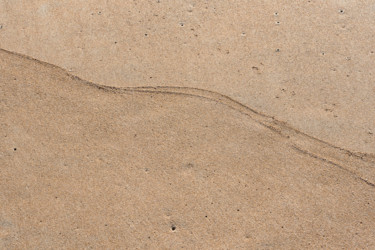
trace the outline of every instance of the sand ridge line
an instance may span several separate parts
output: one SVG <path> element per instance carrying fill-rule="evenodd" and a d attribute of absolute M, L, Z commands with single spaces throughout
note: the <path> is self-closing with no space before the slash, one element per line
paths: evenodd
<path fill-rule="evenodd" d="M 373 183 L 359 176 L 355 172 L 348 169 L 343 166 L 336 163 L 325 158 L 323 158 L 319 156 L 302 149 L 294 145 L 292 145 L 291 148 L 300 153 L 306 155 L 310 157 L 318 160 L 335 166 L 347 172 L 351 175 L 353 176 L 360 181 L 361 181 L 370 186 L 375 188 L 375 183 Z"/>
<path fill-rule="evenodd" d="M 274 131 L 286 138 L 290 138 L 293 134 L 297 134 L 336 149 L 349 156 L 354 157 L 366 162 L 375 163 L 375 155 L 361 152 L 354 152 L 337 146 L 307 134 L 297 129 L 292 127 L 285 122 L 276 119 L 275 117 L 264 114 L 249 107 L 225 95 L 212 91 L 203 89 L 186 87 L 164 86 L 160 86 L 150 87 L 146 86 L 140 87 L 126 87 L 120 88 L 108 86 L 93 84 L 98 87 L 108 90 L 128 92 L 130 91 L 135 92 L 151 93 L 170 94 L 176 94 L 201 98 L 211 100 L 224 105 L 247 115 L 258 123 Z M 78 77 L 74 77 L 80 80 L 83 80 Z M 88 82 L 92 84 L 94 83 Z"/>
<path fill-rule="evenodd" d="M 267 128 L 281 136 L 286 140 L 287 145 L 298 152 L 323 162 L 339 168 L 347 172 L 353 176 L 358 180 L 370 186 L 375 188 L 375 184 L 367 179 L 375 179 L 373 160 L 366 155 L 357 155 L 345 149 L 332 145 L 321 140 L 308 135 L 296 129 L 289 126 L 285 123 L 277 120 L 273 117 L 265 116 L 259 112 L 255 112 L 250 108 L 226 96 L 213 92 L 195 88 L 191 89 L 187 87 L 166 87 L 136 87 L 118 88 L 114 91 L 122 92 L 130 92 L 128 91 L 138 92 L 160 94 L 173 94 L 196 97 L 210 100 L 222 104 L 247 116 L 257 123 Z M 361 166 L 362 169 L 350 169 L 350 167 L 344 167 L 350 159 L 356 167 Z M 206 93 L 217 95 L 219 95 L 219 98 L 215 98 L 205 95 Z M 191 93 L 194 91 L 202 92 L 202 94 Z M 304 145 L 300 145 L 299 141 L 304 141 Z M 109 88 L 113 90 L 113 86 Z M 186 91 L 181 91 L 182 88 Z M 308 147 L 309 144 L 313 146 Z"/>
<path fill-rule="evenodd" d="M 18 53 L 5 50 L 0 48 L 0 51 L 17 56 L 23 59 L 31 60 L 35 62 L 51 68 L 57 69 L 61 71 L 70 78 L 77 81 L 104 91 L 116 93 L 127 93 L 131 92 L 159 94 L 168 94 L 188 96 L 210 100 L 222 104 L 247 116 L 259 124 L 269 129 L 286 139 L 288 145 L 295 149 L 298 148 L 300 152 L 305 152 L 312 158 L 319 159 L 332 165 L 342 167 L 349 160 L 362 166 L 372 170 L 374 169 L 375 155 L 359 152 L 352 152 L 348 150 L 331 144 L 322 140 L 309 135 L 292 127 L 286 123 L 278 120 L 271 116 L 269 116 L 253 109 L 235 100 L 230 97 L 217 92 L 203 89 L 187 87 L 167 86 L 124 87 L 120 88 L 98 84 L 82 79 L 80 77 L 73 75 L 66 70 L 58 66 Z M 343 168 L 362 180 L 365 181 L 359 172 Z M 305 145 L 296 146 L 302 140 L 305 144 L 309 144 L 313 146 L 308 150 Z M 369 185 L 375 185 L 367 181 Z M 338 161 L 342 164 L 335 163 Z"/>

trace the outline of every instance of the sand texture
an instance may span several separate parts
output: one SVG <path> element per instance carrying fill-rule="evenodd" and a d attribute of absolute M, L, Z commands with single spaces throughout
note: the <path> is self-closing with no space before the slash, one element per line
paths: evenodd
<path fill-rule="evenodd" d="M 28 55 L 64 68 L 84 79 L 105 85 L 118 87 L 163 86 L 194 87 L 218 92 L 285 122 L 300 130 L 338 146 L 358 152 L 375 153 L 375 2 L 371 0 L 324 0 L 286 1 L 282 0 L 190 1 L 153 0 L 149 1 L 89 0 L 22 0 L 12 1 L 0 0 L 0 48 Z"/>
<path fill-rule="evenodd" d="M 30 0 L 0 0 L 0 249 L 322 249 L 375 249 L 375 1 L 259 1 L 200 1 Z"/>
<path fill-rule="evenodd" d="M 131 249 L 160 248 L 264 248 L 375 248 L 375 184 L 374 158 L 368 155 L 357 155 L 314 139 L 275 120 L 257 113 L 222 95 L 196 89 L 132 88 L 116 89 L 84 81 L 55 66 L 0 50 L 1 123 L 0 236 L 0 248 L 10 249 L 61 248 L 77 249 L 88 248 L 127 248 Z"/>

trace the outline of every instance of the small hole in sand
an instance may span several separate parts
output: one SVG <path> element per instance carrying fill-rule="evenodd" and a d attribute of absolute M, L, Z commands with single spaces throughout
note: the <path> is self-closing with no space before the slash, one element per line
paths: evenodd
<path fill-rule="evenodd" d="M 176 230 L 176 226 L 172 225 L 171 228 L 172 231 L 175 231 Z"/>

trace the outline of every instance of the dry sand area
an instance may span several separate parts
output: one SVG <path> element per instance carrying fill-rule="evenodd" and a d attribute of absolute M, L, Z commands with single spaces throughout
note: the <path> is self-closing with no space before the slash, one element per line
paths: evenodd
<path fill-rule="evenodd" d="M 318 249 L 375 249 L 375 5 L 374 1 L 237 1 L 146 1 L 0 0 L 0 249 Z"/>

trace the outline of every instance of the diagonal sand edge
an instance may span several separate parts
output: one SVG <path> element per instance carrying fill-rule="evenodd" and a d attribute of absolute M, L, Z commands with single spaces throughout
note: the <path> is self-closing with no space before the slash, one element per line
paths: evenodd
<path fill-rule="evenodd" d="M 255 110 L 225 95 L 212 91 L 202 89 L 186 87 L 163 86 L 151 87 L 147 86 L 141 87 L 127 87 L 121 88 L 102 85 L 87 81 L 77 76 L 71 74 L 66 70 L 60 67 L 25 55 L 0 48 L 0 51 L 6 53 L 17 56 L 24 59 L 31 60 L 35 62 L 61 71 L 72 79 L 99 89 L 116 93 L 136 92 L 145 93 L 163 94 L 182 95 L 206 99 L 222 104 L 247 116 L 259 124 L 266 127 L 285 138 L 289 146 L 297 152 L 330 164 L 347 171 L 355 176 L 361 181 L 375 188 L 375 156 L 369 153 L 355 152 L 336 146 L 322 140 L 309 135 L 292 127 L 284 122 L 262 113 Z M 354 164 L 345 164 L 349 161 Z"/>

